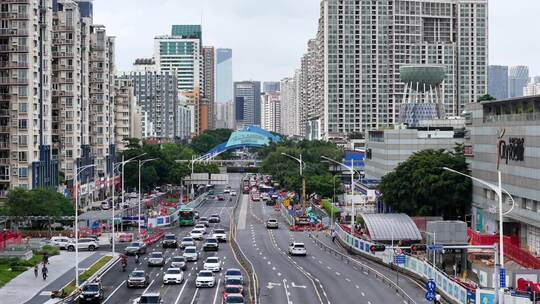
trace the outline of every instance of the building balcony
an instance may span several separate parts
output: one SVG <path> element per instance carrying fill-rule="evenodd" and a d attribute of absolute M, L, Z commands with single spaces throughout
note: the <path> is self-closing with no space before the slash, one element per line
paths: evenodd
<path fill-rule="evenodd" d="M 74 39 L 57 38 L 53 38 L 53 45 L 73 45 L 74 43 Z"/>
<path fill-rule="evenodd" d="M 10 182 L 10 178 L 9 174 L 5 175 L 0 175 L 0 182 Z"/>
<path fill-rule="evenodd" d="M 19 62 L 7 61 L 4 61 L 0 62 L 0 69 L 4 69 L 21 68 L 28 68 L 29 66 L 28 62 Z"/>
<path fill-rule="evenodd" d="M 75 30 L 75 27 L 71 25 L 57 25 L 53 26 L 53 31 L 58 32 L 71 32 Z"/>
<path fill-rule="evenodd" d="M 7 52 L 11 53 L 16 52 L 27 52 L 29 51 L 27 46 L 20 46 L 4 45 L 0 45 L 0 53 L 3 53 Z"/>
<path fill-rule="evenodd" d="M 8 109 L 0 109 L 0 117 L 10 117 L 10 110 Z"/>
<path fill-rule="evenodd" d="M 53 83 L 58 83 L 62 84 L 66 83 L 67 84 L 74 83 L 74 82 L 73 78 L 59 77 L 53 77 L 52 80 Z"/>
<path fill-rule="evenodd" d="M 17 95 L 5 94 L 0 94 L 0 102 L 8 103 L 11 102 L 16 102 L 17 100 Z"/>
<path fill-rule="evenodd" d="M 0 149 L 9 149 L 10 147 L 10 143 L 7 141 L 0 141 Z"/>
<path fill-rule="evenodd" d="M 91 73 L 104 73 L 104 68 L 102 67 L 91 67 L 90 70 Z"/>
<path fill-rule="evenodd" d="M 105 51 L 105 46 L 100 44 L 91 44 L 91 51 Z"/>
<path fill-rule="evenodd" d="M 29 80 L 27 79 L 22 79 L 7 77 L 0 77 L 0 85 L 19 85 L 28 84 Z"/>
<path fill-rule="evenodd" d="M 7 3 L 20 4 L 29 4 L 31 0 L 2 0 L 3 3 Z"/>
<path fill-rule="evenodd" d="M 63 96 L 70 97 L 74 96 L 74 93 L 72 92 L 56 90 L 53 90 L 52 95 L 54 97 L 61 97 Z"/>
<path fill-rule="evenodd" d="M 55 71 L 72 71 L 74 70 L 74 66 L 73 65 L 59 64 L 54 64 L 52 68 L 54 72 Z"/>
<path fill-rule="evenodd" d="M 10 159 L 8 158 L 0 158 L 0 166 L 9 166 L 10 164 Z"/>
<path fill-rule="evenodd" d="M 75 55 L 74 54 L 73 52 L 59 51 L 53 51 L 52 54 L 54 58 L 71 58 Z"/>
<path fill-rule="evenodd" d="M 7 37 L 16 36 L 28 36 L 29 34 L 28 30 L 26 29 L 0 29 L 0 36 L 9 36 Z"/>
<path fill-rule="evenodd" d="M 4 12 L 0 13 L 0 18 L 5 19 L 12 19 L 10 20 L 23 19 L 21 20 L 29 19 L 29 17 L 28 13 L 24 12 Z"/>
<path fill-rule="evenodd" d="M 101 83 L 105 81 L 105 79 L 101 77 L 91 77 L 90 79 L 90 83 Z"/>
<path fill-rule="evenodd" d="M 104 62 L 105 60 L 104 56 L 97 56 L 94 55 L 90 56 L 90 61 L 93 62 Z"/>

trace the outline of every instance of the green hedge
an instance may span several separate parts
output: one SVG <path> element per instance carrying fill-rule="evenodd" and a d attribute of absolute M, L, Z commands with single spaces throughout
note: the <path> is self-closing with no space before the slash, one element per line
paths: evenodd
<path fill-rule="evenodd" d="M 14 278 L 37 264 L 42 263 L 43 255 L 46 251 L 49 255 L 49 257 L 59 254 L 59 250 L 55 247 L 50 245 L 45 245 L 39 250 L 34 250 L 33 252 L 34 254 L 32 258 L 28 260 L 22 260 L 14 258 L 6 259 L 0 259 L 0 288 L 6 284 Z"/>

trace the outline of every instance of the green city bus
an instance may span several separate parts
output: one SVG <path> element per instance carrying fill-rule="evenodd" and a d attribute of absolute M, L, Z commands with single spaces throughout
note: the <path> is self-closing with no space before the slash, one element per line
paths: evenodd
<path fill-rule="evenodd" d="M 186 207 L 182 207 L 179 211 L 179 225 L 182 226 L 193 226 L 194 222 L 195 212 L 193 208 Z"/>

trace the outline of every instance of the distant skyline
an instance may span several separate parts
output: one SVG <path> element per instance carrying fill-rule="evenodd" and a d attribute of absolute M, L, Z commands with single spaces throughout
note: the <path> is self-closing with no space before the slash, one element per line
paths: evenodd
<path fill-rule="evenodd" d="M 104 24 L 109 34 L 117 37 L 117 71 L 131 71 L 133 61 L 137 58 L 153 56 L 153 36 L 169 34 L 172 24 L 201 24 L 202 19 L 204 44 L 220 48 L 232 48 L 234 56 L 233 71 L 234 81 L 246 80 L 275 81 L 292 75 L 300 63 L 300 58 L 305 51 L 308 39 L 315 37 L 318 24 L 320 0 L 229 0 L 225 1 L 205 0 L 159 0 L 159 5 L 153 0 L 94 0 L 94 19 L 96 24 Z M 540 39 L 536 39 L 536 12 L 540 11 L 540 1 L 536 0 L 489 0 L 489 24 L 490 28 L 489 45 L 489 63 L 500 65 L 529 65 L 531 76 L 540 75 L 540 63 L 537 54 L 540 49 Z"/>

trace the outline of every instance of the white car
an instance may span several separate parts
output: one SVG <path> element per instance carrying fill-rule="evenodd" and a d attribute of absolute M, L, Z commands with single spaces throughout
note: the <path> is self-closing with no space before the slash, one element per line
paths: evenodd
<path fill-rule="evenodd" d="M 237 196 L 237 192 L 235 190 L 231 190 L 230 193 L 231 196 Z"/>
<path fill-rule="evenodd" d="M 227 240 L 227 238 L 225 230 L 221 228 L 217 228 L 213 230 L 212 234 L 212 238 L 214 238 L 218 240 L 220 242 L 226 242 Z"/>
<path fill-rule="evenodd" d="M 230 193 L 231 190 L 229 188 L 225 188 L 223 192 L 225 194 Z"/>
<path fill-rule="evenodd" d="M 190 234 L 193 239 L 196 240 L 202 240 L 203 238 L 204 233 L 203 230 L 195 228 L 195 229 L 192 230 Z"/>
<path fill-rule="evenodd" d="M 239 280 L 243 282 L 243 277 L 242 273 L 239 269 L 235 268 L 230 268 L 225 271 L 225 281 L 229 280 L 230 279 L 234 279 Z"/>
<path fill-rule="evenodd" d="M 195 246 L 195 242 L 194 242 L 193 238 L 189 237 L 184 237 L 181 242 L 180 244 L 180 248 L 185 248 L 189 246 Z"/>
<path fill-rule="evenodd" d="M 50 239 L 50 243 L 60 249 L 67 249 L 67 245 L 71 242 L 71 239 L 67 237 L 61 236 L 55 236 Z"/>
<path fill-rule="evenodd" d="M 219 258 L 220 257 L 208 257 L 205 261 L 203 267 L 204 270 L 208 270 L 210 271 L 217 272 L 221 271 L 222 267 L 221 266 L 221 262 Z"/>
<path fill-rule="evenodd" d="M 183 253 L 183 257 L 187 258 L 186 259 L 186 261 L 197 261 L 198 259 L 198 255 L 197 248 L 194 246 L 190 246 L 186 247 Z"/>
<path fill-rule="evenodd" d="M 95 239 L 91 238 L 80 238 L 78 241 L 77 246 L 79 250 L 84 250 L 93 251 L 100 247 L 98 243 Z M 71 240 L 66 246 L 67 250 L 70 251 L 75 251 L 75 244 L 76 246 L 75 240 Z"/>
<path fill-rule="evenodd" d="M 288 251 L 290 255 L 307 255 L 307 251 L 304 244 L 305 243 L 293 242 L 289 245 L 289 249 Z"/>
<path fill-rule="evenodd" d="M 170 268 L 164 273 L 163 280 L 163 284 L 181 284 L 184 280 L 184 276 L 183 271 L 179 268 Z"/>
<path fill-rule="evenodd" d="M 197 288 L 204 287 L 214 287 L 215 283 L 215 276 L 213 272 L 211 271 L 206 270 L 202 270 L 197 274 L 196 281 L 196 286 Z"/>
<path fill-rule="evenodd" d="M 203 234 L 206 234 L 207 230 L 206 232 L 206 226 L 203 224 L 198 224 L 196 225 L 195 225 L 194 229 L 198 229 L 203 231 Z"/>
<path fill-rule="evenodd" d="M 100 206 L 102 210 L 108 210 L 110 209 L 110 205 L 108 201 L 103 201 L 105 202 L 102 202 Z"/>

